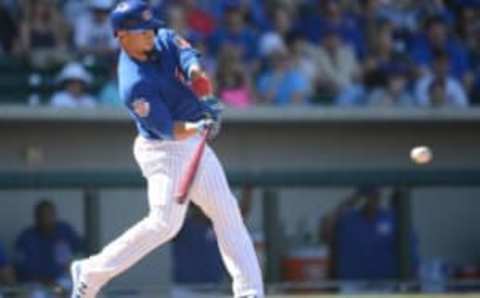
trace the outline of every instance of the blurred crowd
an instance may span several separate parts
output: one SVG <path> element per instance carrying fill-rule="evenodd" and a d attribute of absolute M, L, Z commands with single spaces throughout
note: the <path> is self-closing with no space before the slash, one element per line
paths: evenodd
<path fill-rule="evenodd" d="M 479 0 L 297 0 L 152 0 L 156 13 L 203 54 L 204 66 L 215 80 L 217 93 L 230 107 L 245 108 L 254 105 L 310 105 L 375 106 L 466 107 L 476 103 L 480 97 L 480 48 L 478 44 L 480 35 Z M 70 106 L 120 105 L 115 83 L 114 66 L 118 45 L 111 31 L 108 15 L 116 0 L 0 0 L 0 51 L 2 59 L 16 58 L 26 60 L 33 70 L 55 69 L 55 74 L 50 81 L 50 94 L 46 101 L 56 106 Z M 98 71 L 88 71 L 92 65 L 103 68 L 102 77 L 98 77 Z M 41 80 L 37 76 L 29 76 L 30 88 Z M 28 102 L 35 104 L 42 101 L 32 96 Z"/>

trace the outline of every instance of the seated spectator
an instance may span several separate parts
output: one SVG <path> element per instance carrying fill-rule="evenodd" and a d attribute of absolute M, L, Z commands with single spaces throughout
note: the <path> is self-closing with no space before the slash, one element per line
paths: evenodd
<path fill-rule="evenodd" d="M 313 90 L 316 83 L 317 73 L 315 62 L 315 47 L 311 45 L 301 33 L 292 31 L 286 36 L 285 40 L 291 54 L 292 62 L 295 68 L 297 69 L 305 75 L 309 82 L 309 86 L 310 86 L 312 90 L 309 90 L 309 96 L 311 96 L 314 90 Z"/>
<path fill-rule="evenodd" d="M 433 1 L 423 1 L 419 3 L 415 3 L 418 8 L 419 12 L 417 16 L 418 20 L 424 19 L 431 16 L 436 16 L 440 17 L 444 20 L 447 25 L 453 25 L 454 17 L 452 7 L 452 3 L 449 3 L 445 0 L 437 0 Z M 447 1 L 450 2 L 452 1 Z"/>
<path fill-rule="evenodd" d="M 223 26 L 219 26 L 219 27 L 210 40 L 210 48 L 213 55 L 215 55 L 219 53 L 224 44 L 230 44 L 239 48 L 242 54 L 242 60 L 245 62 L 254 62 L 257 57 L 257 37 L 254 31 L 246 22 L 244 12 L 238 4 L 230 4 L 225 13 Z"/>
<path fill-rule="evenodd" d="M 9 263 L 3 246 L 1 242 L 0 243 L 0 286 L 12 286 L 15 282 L 15 276 L 13 268 Z"/>
<path fill-rule="evenodd" d="M 353 48 L 356 56 L 360 58 L 364 57 L 366 53 L 365 40 L 357 19 L 353 16 L 344 12 L 340 3 L 336 0 L 326 0 L 322 1 L 315 1 L 314 7 L 305 15 L 300 15 L 299 20 L 299 26 L 305 36 L 307 36 L 310 41 L 316 44 L 322 41 L 330 28 L 334 27 L 338 29 L 339 35 L 343 40 Z"/>
<path fill-rule="evenodd" d="M 388 73 L 392 68 L 402 64 L 404 65 L 405 71 L 409 72 L 413 69 L 412 64 L 408 56 L 395 48 L 395 44 L 393 28 L 392 24 L 388 22 L 377 23 L 374 37 L 373 37 L 369 46 L 369 55 L 368 55 L 364 65 L 364 83 L 369 89 L 379 87 L 385 86 L 387 82 Z"/>
<path fill-rule="evenodd" d="M 316 85 L 317 93 L 327 96 L 336 97 L 340 97 L 344 93 L 355 86 L 360 75 L 361 69 L 353 50 L 351 47 L 343 43 L 338 30 L 331 27 L 325 35 L 321 45 L 317 48 L 315 57 L 316 79 Z"/>
<path fill-rule="evenodd" d="M 117 47 L 117 42 L 113 33 L 109 18 L 109 12 L 115 2 L 112 0 L 89 0 L 89 11 L 79 19 L 75 26 L 74 39 L 76 48 L 83 54 L 91 54 L 103 56 L 112 57 Z"/>
<path fill-rule="evenodd" d="M 368 30 L 374 27 L 381 20 L 391 23 L 397 32 L 412 32 L 417 30 L 418 26 L 418 22 L 419 4 L 414 0 L 392 1 L 365 0 L 361 1 L 362 9 L 360 17 L 361 24 L 367 34 L 367 38 L 371 39 L 371 34 L 375 32 L 375 30 Z"/>
<path fill-rule="evenodd" d="M 277 7 L 272 11 L 273 19 L 273 29 L 261 35 L 259 42 L 259 51 L 262 56 L 266 55 L 270 44 L 272 39 L 283 39 L 283 41 L 286 41 L 288 34 L 293 31 L 293 26 L 290 11 L 283 7 Z"/>
<path fill-rule="evenodd" d="M 71 28 L 74 28 L 77 23 L 88 11 L 89 1 L 83 0 L 59 0 L 59 6 L 61 10 L 62 14 Z"/>
<path fill-rule="evenodd" d="M 6 7 L 4 3 L 0 3 L 0 53 L 11 53 L 17 33 L 17 25 Z"/>
<path fill-rule="evenodd" d="M 399 106 L 405 107 L 412 106 L 416 103 L 415 102 L 413 97 L 408 89 L 408 80 L 407 71 L 401 66 L 397 66 L 390 70 L 387 75 L 387 82 L 384 86 L 375 88 L 371 93 L 367 99 L 368 105 L 373 106 L 382 106 L 386 107 Z"/>
<path fill-rule="evenodd" d="M 464 88 L 458 79 L 452 76 L 449 71 L 450 61 L 448 54 L 445 52 L 440 51 L 435 53 L 435 57 L 433 63 L 433 73 L 425 75 L 418 80 L 416 88 L 416 99 L 419 106 L 426 107 L 442 106 L 459 107 L 465 107 L 469 105 L 469 101 Z"/>
<path fill-rule="evenodd" d="M 246 108 L 252 105 L 253 103 L 251 84 L 249 77 L 246 73 L 241 61 L 240 53 L 229 47 L 225 46 L 220 56 L 216 76 L 217 87 L 218 93 L 223 102 L 229 106 L 237 108 Z"/>
<path fill-rule="evenodd" d="M 67 108 L 84 107 L 91 108 L 96 106 L 96 100 L 91 96 L 87 92 L 88 87 L 92 80 L 90 75 L 80 63 L 68 63 L 63 69 L 59 75 L 57 81 L 61 89 L 53 94 L 50 102 L 51 106 Z"/>
<path fill-rule="evenodd" d="M 34 225 L 25 229 L 18 237 L 16 241 L 16 268 L 19 281 L 24 282 L 39 283 L 50 286 L 63 283 L 63 280 L 69 276 L 69 266 L 74 255 L 80 252 L 81 248 L 81 242 L 79 236 L 70 225 L 57 219 L 56 208 L 50 201 L 43 200 L 35 206 L 34 213 Z"/>
<path fill-rule="evenodd" d="M 446 52 L 450 58 L 451 67 L 450 67 L 449 71 L 451 75 L 462 82 L 469 84 L 471 83 L 470 63 L 466 48 L 453 36 L 449 34 L 449 30 L 445 20 L 440 17 L 433 17 L 428 19 L 425 25 L 425 33 L 422 33 L 417 36 L 410 48 L 411 55 L 414 61 L 419 67 L 420 74 L 425 74 L 433 64 L 435 56 L 434 52 L 442 51 Z"/>
<path fill-rule="evenodd" d="M 185 18 L 189 28 L 197 34 L 203 37 L 207 37 L 211 35 L 215 30 L 215 20 L 209 11 L 204 10 L 198 5 L 196 0 L 181 0 L 182 5 L 185 10 Z"/>
<path fill-rule="evenodd" d="M 266 103 L 281 106 L 296 104 L 296 105 L 308 103 L 308 97 L 307 96 L 311 88 L 307 77 L 295 67 L 287 49 L 278 49 L 270 55 L 269 60 L 270 67 L 259 77 L 257 85 L 257 90 L 259 94 L 260 100 Z"/>
<path fill-rule="evenodd" d="M 20 38 L 18 42 L 16 51 L 22 55 L 26 55 L 30 58 L 33 65 L 42 68 L 51 66 L 51 64 L 63 64 L 70 56 L 67 49 L 68 41 L 67 43 L 68 28 L 63 18 L 57 9 L 55 3 L 51 0 L 28 0 L 25 2 L 24 13 L 20 26 Z"/>
<path fill-rule="evenodd" d="M 331 246 L 331 251 L 335 253 L 332 257 L 332 277 L 344 280 L 376 280 L 395 279 L 399 277 L 399 255 L 396 234 L 398 222 L 394 210 L 382 206 L 381 193 L 373 187 L 362 187 L 351 197 L 345 201 L 324 220 L 322 227 L 322 235 Z M 411 257 L 414 265 L 417 259 L 417 255 L 415 241 L 411 241 Z"/>

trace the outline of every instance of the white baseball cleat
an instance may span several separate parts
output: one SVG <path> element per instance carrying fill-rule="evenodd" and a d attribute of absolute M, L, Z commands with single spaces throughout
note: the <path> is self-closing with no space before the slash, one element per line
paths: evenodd
<path fill-rule="evenodd" d="M 73 261 L 70 268 L 72 280 L 73 285 L 72 290 L 71 298 L 95 298 L 98 291 L 93 288 L 86 283 L 82 277 L 82 261 Z"/>

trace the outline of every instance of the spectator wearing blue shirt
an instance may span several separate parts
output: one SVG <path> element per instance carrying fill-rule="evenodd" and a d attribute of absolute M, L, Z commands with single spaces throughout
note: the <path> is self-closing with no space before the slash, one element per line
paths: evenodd
<path fill-rule="evenodd" d="M 337 0 L 324 0 L 314 6 L 314 10 L 310 10 L 299 17 L 299 22 L 298 27 L 307 38 L 312 42 L 316 44 L 322 41 L 322 40 L 327 33 L 324 29 L 334 27 L 338 29 L 342 38 L 353 47 L 358 58 L 363 58 L 366 53 L 365 38 L 358 19 L 354 16 L 343 11 Z"/>
<path fill-rule="evenodd" d="M 81 248 L 81 241 L 78 235 L 70 225 L 64 222 L 57 220 L 56 209 L 53 203 L 47 200 L 42 200 L 35 206 L 34 213 L 34 225 L 25 229 L 19 236 L 16 241 L 16 268 L 19 280 L 23 282 L 40 283 L 48 285 L 53 285 L 61 282 L 68 274 L 68 269 L 74 255 L 80 252 Z"/>
<path fill-rule="evenodd" d="M 305 74 L 304 74 L 295 67 L 287 49 L 283 49 L 279 48 L 273 52 L 269 57 L 271 67 L 259 77 L 257 85 L 257 90 L 261 101 L 278 106 L 284 106 L 294 104 L 304 104 L 308 103 L 308 94 L 312 89 Z"/>
<path fill-rule="evenodd" d="M 425 75 L 419 79 L 416 85 L 416 99 L 419 106 L 426 107 L 466 107 L 470 104 L 464 87 L 459 80 L 449 74 L 449 68 L 450 62 L 448 53 L 441 51 L 439 51 L 434 54 L 435 56 L 433 64 L 433 73 Z"/>
<path fill-rule="evenodd" d="M 419 65 L 419 71 L 424 74 L 428 69 L 432 67 L 435 51 L 443 51 L 447 52 L 451 62 L 450 74 L 459 80 L 466 82 L 471 81 L 471 67 L 467 50 L 455 37 L 450 35 L 448 31 L 448 27 L 445 21 L 442 17 L 435 16 L 428 19 L 425 25 L 425 33 L 420 33 L 413 41 L 410 47 L 410 53 L 412 58 L 417 65 Z"/>
<path fill-rule="evenodd" d="M 0 241 L 0 285 L 13 285 L 15 282 L 15 276 L 14 271 L 12 267 L 8 261 L 3 245 Z"/>
<path fill-rule="evenodd" d="M 382 207 L 380 191 L 372 187 L 362 187 L 350 198 L 344 202 L 331 214 L 327 217 L 322 226 L 323 236 L 331 246 L 332 256 L 332 277 L 344 280 L 382 280 L 399 278 L 399 265 L 398 260 L 399 256 L 397 239 L 396 234 L 398 222 L 393 209 Z M 411 257 L 414 265 L 417 257 L 415 242 L 412 238 L 411 245 Z"/>
<path fill-rule="evenodd" d="M 224 19 L 224 25 L 219 27 L 217 31 L 213 35 L 210 40 L 210 48 L 213 55 L 216 55 L 225 44 L 229 44 L 239 48 L 242 53 L 242 57 L 245 62 L 254 62 L 258 55 L 257 50 L 258 37 L 254 31 L 246 22 L 244 12 L 238 4 L 231 4 L 226 8 Z"/>

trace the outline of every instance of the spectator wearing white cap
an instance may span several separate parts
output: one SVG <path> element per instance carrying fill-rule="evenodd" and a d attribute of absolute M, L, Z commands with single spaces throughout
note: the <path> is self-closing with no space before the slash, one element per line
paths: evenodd
<path fill-rule="evenodd" d="M 70 108 L 84 107 L 88 108 L 92 108 L 96 106 L 96 102 L 94 98 L 86 92 L 92 81 L 92 77 L 80 63 L 73 62 L 66 65 L 58 76 L 57 80 L 61 90 L 57 91 L 52 97 L 50 104 L 55 107 Z"/>
<path fill-rule="evenodd" d="M 114 0 L 89 0 L 89 9 L 85 15 L 79 18 L 75 26 L 74 41 L 77 48 L 82 54 L 109 55 L 113 53 L 117 47 L 117 43 L 112 31 L 111 25 L 109 19 L 109 12 L 114 4 Z"/>

